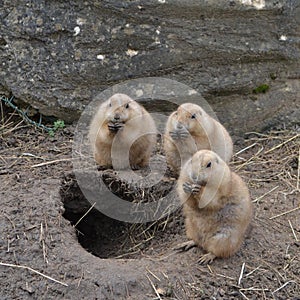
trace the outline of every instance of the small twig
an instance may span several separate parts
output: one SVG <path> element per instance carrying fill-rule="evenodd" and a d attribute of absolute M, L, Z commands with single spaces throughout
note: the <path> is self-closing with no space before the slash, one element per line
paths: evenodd
<path fill-rule="evenodd" d="M 21 126 L 19 125 L 23 123 L 23 120 L 22 120 L 16 124 L 13 128 L 9 129 L 5 132 L 5 135 L 9 134 L 15 130 L 18 129 L 26 127 L 26 126 L 19 127 Z"/>
<path fill-rule="evenodd" d="M 245 265 L 245 261 L 242 265 L 239 278 L 238 281 L 238 285 L 240 286 L 244 271 Z"/>
<path fill-rule="evenodd" d="M 253 131 L 249 132 L 246 132 L 245 135 L 249 135 L 254 134 L 261 137 L 268 137 L 269 135 L 257 132 Z"/>
<path fill-rule="evenodd" d="M 147 268 L 146 268 L 149 273 L 156 279 L 160 282 L 161 281 L 159 277 L 157 276 Z"/>
<path fill-rule="evenodd" d="M 280 186 L 277 186 L 271 189 L 271 190 L 260 196 L 251 202 L 256 203 L 257 202 L 263 198 L 267 195 L 269 194 L 278 188 Z"/>
<path fill-rule="evenodd" d="M 235 156 L 236 156 L 249 149 L 255 146 L 256 145 L 258 144 L 256 142 L 252 144 L 251 145 L 246 147 L 242 149 L 236 153 L 235 152 Z"/>
<path fill-rule="evenodd" d="M 246 300 L 250 300 L 244 293 L 239 290 L 239 292 Z"/>
<path fill-rule="evenodd" d="M 47 255 L 46 247 L 45 243 L 45 239 L 44 232 L 43 224 L 41 221 L 40 232 L 40 238 L 39 240 L 42 245 L 43 254 L 44 262 L 48 264 Z"/>
<path fill-rule="evenodd" d="M 282 143 L 281 143 L 265 152 L 265 154 L 267 154 L 277 149 L 293 140 L 300 136 L 300 134 L 298 134 L 290 138 Z"/>
<path fill-rule="evenodd" d="M 288 221 L 293 234 L 296 241 L 297 243 L 299 241 L 293 227 L 291 222 L 289 219 Z"/>
<path fill-rule="evenodd" d="M 216 273 L 215 275 L 219 276 L 220 277 L 227 278 L 225 279 L 234 280 L 232 281 L 237 280 L 235 278 L 231 277 Z"/>
<path fill-rule="evenodd" d="M 166 279 L 169 279 L 168 275 L 166 274 L 162 271 L 161 272 Z"/>
<path fill-rule="evenodd" d="M 67 158 L 63 159 L 59 159 L 51 161 L 41 163 L 34 165 L 31 166 L 31 168 L 41 167 L 42 166 L 51 164 L 59 162 L 69 161 L 73 159 L 71 158 Z"/>
<path fill-rule="evenodd" d="M 79 287 L 81 282 L 84 276 L 84 272 L 82 271 L 81 277 L 79 279 L 77 286 L 78 289 Z"/>
<path fill-rule="evenodd" d="M 145 276 L 148 278 L 148 279 L 154 291 L 158 298 L 159 299 L 161 300 L 160 294 L 158 292 L 155 286 L 152 281 L 148 275 Z"/>
<path fill-rule="evenodd" d="M 8 235 L 7 237 L 7 248 L 6 252 L 9 253 L 10 251 L 10 245 L 15 239 L 10 240 Z"/>
<path fill-rule="evenodd" d="M 44 160 L 44 158 L 31 153 L 26 152 L 22 153 L 21 157 L 22 156 L 27 156 L 40 159 Z"/>
<path fill-rule="evenodd" d="M 265 291 L 266 290 L 262 289 L 263 299 L 266 300 L 267 300 Z"/>
<path fill-rule="evenodd" d="M 76 223 L 73 227 L 76 227 L 83 219 L 93 208 L 95 206 L 96 202 L 87 210 L 87 211 Z"/>
<path fill-rule="evenodd" d="M 260 266 L 259 266 L 250 272 L 244 275 L 244 277 L 248 277 L 249 276 L 260 268 Z"/>
<path fill-rule="evenodd" d="M 284 284 L 280 287 L 278 288 L 274 291 L 271 293 L 273 294 L 277 292 L 283 288 L 290 283 L 296 283 L 296 284 L 298 283 L 292 280 L 290 281 L 289 281 Z"/>
<path fill-rule="evenodd" d="M 34 229 L 38 227 L 37 225 L 33 225 L 27 228 L 25 228 L 25 231 L 29 231 Z"/>
<path fill-rule="evenodd" d="M 285 255 L 288 256 L 288 251 L 290 247 L 290 244 L 288 244 L 286 250 Z"/>
<path fill-rule="evenodd" d="M 2 266 L 6 266 L 9 267 L 25 269 L 37 274 L 52 281 L 60 284 L 67 287 L 69 285 L 65 283 L 57 280 L 36 270 L 35 270 L 30 267 L 25 266 L 21 265 L 17 265 L 8 263 L 4 263 L 0 262 L 1 267 Z"/>
<path fill-rule="evenodd" d="M 269 291 L 269 289 L 259 288 L 251 287 L 249 288 L 242 288 L 238 291 L 264 291 L 262 290 L 266 291 Z"/>
<path fill-rule="evenodd" d="M 207 264 L 207 268 L 208 268 L 211 274 L 214 274 L 213 270 L 211 269 L 210 265 Z"/>
<path fill-rule="evenodd" d="M 156 224 L 158 222 L 156 221 L 153 222 L 145 229 L 140 233 L 136 236 L 138 237 L 142 235 L 145 235 L 145 232 L 148 232 L 150 228 Z"/>
<path fill-rule="evenodd" d="M 289 259 L 288 263 L 284 266 L 283 270 L 286 271 L 291 265 L 297 257 L 297 256 L 292 257 L 294 258 Z"/>
<path fill-rule="evenodd" d="M 276 218 L 290 213 L 300 209 L 300 207 L 296 207 L 296 208 L 290 210 L 274 216 L 268 219 L 270 219 L 271 220 Z"/>

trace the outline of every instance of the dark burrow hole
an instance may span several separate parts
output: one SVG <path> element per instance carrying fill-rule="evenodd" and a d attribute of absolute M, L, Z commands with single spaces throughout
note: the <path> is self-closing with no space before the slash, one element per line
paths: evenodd
<path fill-rule="evenodd" d="M 75 227 L 79 243 L 89 252 L 101 258 L 137 258 L 144 254 L 152 255 L 156 247 L 160 252 L 162 243 L 171 242 L 179 234 L 183 234 L 183 219 L 179 209 L 160 220 L 150 223 L 132 224 L 113 219 L 93 208 L 85 215 L 86 212 L 91 208 L 91 204 L 84 196 L 81 191 L 74 174 L 73 173 L 65 176 L 62 181 L 60 192 L 62 200 L 64 204 L 65 211 L 63 215 L 73 226 L 78 223 Z M 157 186 L 152 188 L 151 193 L 151 199 L 156 192 L 158 197 L 165 195 L 173 188 L 175 183 L 174 179 L 165 180 Z M 108 181 L 114 181 L 112 186 L 116 189 L 119 189 L 117 194 L 122 194 L 122 199 L 131 201 L 133 192 L 129 194 L 125 185 L 109 176 Z M 143 195 L 148 194 L 144 190 Z"/>

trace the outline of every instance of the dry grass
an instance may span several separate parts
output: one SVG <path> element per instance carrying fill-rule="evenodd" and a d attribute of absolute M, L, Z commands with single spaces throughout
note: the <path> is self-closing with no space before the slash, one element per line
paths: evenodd
<path fill-rule="evenodd" d="M 18 118 L 18 114 L 14 111 L 10 112 L 12 110 L 7 109 L 4 105 L 2 101 L 0 101 L 0 138 L 3 138 L 11 133 L 21 127 L 24 122 L 22 119 Z M 17 123 L 16 119 L 18 119 Z"/>
<path fill-rule="evenodd" d="M 244 177 L 248 179 L 250 188 L 259 188 L 263 183 L 278 182 L 282 183 L 286 186 L 286 190 L 293 191 L 299 191 L 299 175 L 300 170 L 299 163 L 300 134 L 299 132 L 284 130 L 286 131 L 272 131 L 268 134 L 254 133 L 249 133 L 248 136 L 247 142 L 251 147 L 240 150 L 235 156 L 232 166 L 235 171 Z"/>

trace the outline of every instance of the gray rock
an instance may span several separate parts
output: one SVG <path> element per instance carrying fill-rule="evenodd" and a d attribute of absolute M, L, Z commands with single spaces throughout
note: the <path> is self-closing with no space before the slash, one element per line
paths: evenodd
<path fill-rule="evenodd" d="M 239 134 L 252 130 L 260 130 L 280 122 L 299 122 L 300 116 L 299 82 L 300 8 L 299 0 L 267 0 L 264 9 L 258 9 L 251 5 L 241 5 L 240 2 L 252 2 L 243 0 L 222 1 L 210 0 L 155 0 L 118 1 L 114 0 L 60 1 L 16 1 L 1 1 L 0 16 L 1 27 L 0 34 L 0 94 L 12 94 L 18 99 L 31 105 L 44 115 L 55 116 L 69 122 L 77 120 L 87 104 L 102 90 L 128 79 L 152 76 L 166 77 L 184 83 L 201 92 L 212 106 L 220 119 L 232 134 Z M 262 84 L 268 84 L 271 88 L 264 94 L 253 94 L 253 90 Z M 254 4 L 263 1 L 253 0 Z"/>

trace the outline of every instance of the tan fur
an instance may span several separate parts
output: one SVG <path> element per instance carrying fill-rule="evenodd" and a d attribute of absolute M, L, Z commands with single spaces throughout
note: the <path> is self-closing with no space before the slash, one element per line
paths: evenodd
<path fill-rule="evenodd" d="M 192 158 L 186 163 L 182 169 L 178 182 L 177 191 L 182 202 L 185 219 L 187 237 L 193 241 L 188 243 L 189 246 L 197 245 L 205 250 L 208 253 L 199 259 L 201 263 L 206 263 L 213 260 L 216 257 L 228 257 L 234 254 L 240 247 L 252 216 L 252 203 L 250 199 L 248 188 L 238 175 L 230 170 L 226 163 L 214 152 L 207 150 L 201 150 L 194 154 Z"/>
<path fill-rule="evenodd" d="M 114 168 L 121 169 L 128 168 L 129 166 L 136 167 L 143 167 L 148 165 L 151 154 L 156 142 L 156 127 L 154 121 L 149 113 L 140 105 L 125 94 L 116 94 L 100 105 L 90 125 L 89 136 L 95 159 L 100 166 L 109 167 L 113 164 Z M 109 126 L 121 126 L 117 131 L 111 131 Z M 126 153 L 126 148 L 129 152 Z"/>
<path fill-rule="evenodd" d="M 179 106 L 178 109 L 169 116 L 166 126 L 164 142 L 164 148 L 167 162 L 171 169 L 176 172 L 179 173 L 181 167 L 193 154 L 199 150 L 206 149 L 214 151 L 224 160 L 228 163 L 232 156 L 233 146 L 231 138 L 224 126 L 210 116 L 198 105 L 190 103 L 186 103 Z M 195 118 L 191 118 L 194 114 Z"/>

